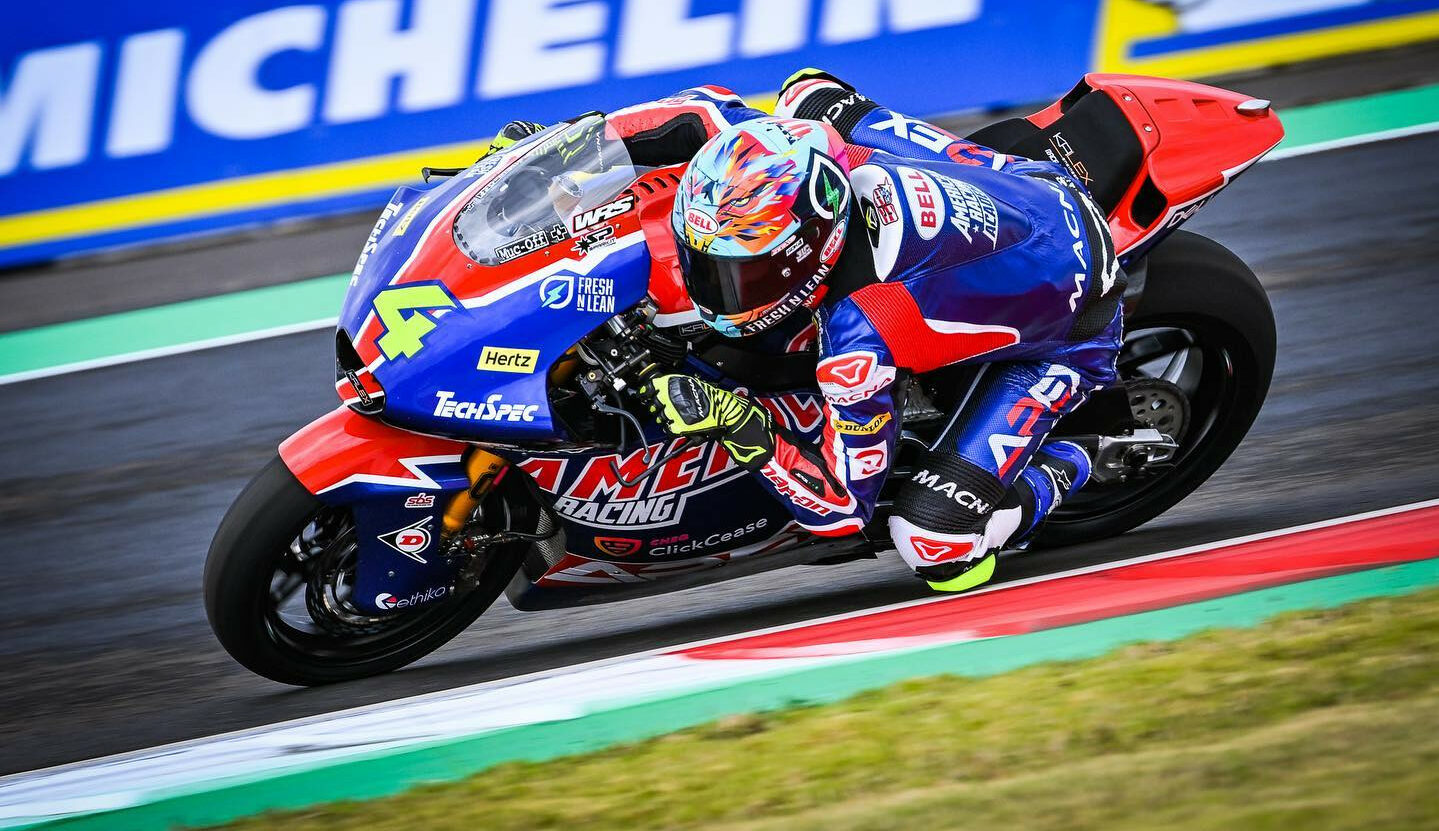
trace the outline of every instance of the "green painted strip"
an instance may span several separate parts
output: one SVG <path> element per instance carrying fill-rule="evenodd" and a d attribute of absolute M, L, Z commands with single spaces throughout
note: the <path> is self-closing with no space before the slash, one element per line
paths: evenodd
<path fill-rule="evenodd" d="M 0 383 L 49 373 L 61 367 L 82 368 L 125 360 L 138 354 L 143 357 L 225 343 L 335 317 L 349 275 L 334 275 L 291 284 L 239 292 L 136 311 L 0 334 Z M 1439 121 L 1439 85 L 1287 109 L 1280 113 L 1288 134 L 1280 148 L 1286 150 Z"/>
<path fill-rule="evenodd" d="M 0 334 L 0 376 L 152 350 L 162 350 L 194 343 L 227 338 L 334 317 L 349 281 L 348 273 L 192 300 L 155 307 Z"/>
<path fill-rule="evenodd" d="M 1439 583 L 1439 560 L 1432 559 L 1265 589 L 1203 602 L 1027 634 L 869 657 L 651 701 L 640 701 L 575 719 L 519 727 L 466 739 L 305 770 L 262 781 L 222 783 L 204 793 L 179 795 L 143 806 L 27 827 L 108 831 L 154 831 L 176 827 L 214 824 L 272 809 L 295 809 L 318 803 L 384 797 L 426 782 L 453 781 L 508 761 L 539 761 L 645 739 L 733 714 L 831 702 L 910 678 L 943 674 L 985 677 L 1041 662 L 1090 658 L 1133 642 L 1177 639 L 1209 628 L 1252 626 L 1285 611 L 1330 608 L 1366 598 L 1407 594 Z"/>
<path fill-rule="evenodd" d="M 1286 130 L 1286 139 L 1280 146 L 1287 149 L 1369 134 L 1401 129 L 1439 121 L 1439 85 L 1423 87 L 1341 100 L 1278 111 Z"/>

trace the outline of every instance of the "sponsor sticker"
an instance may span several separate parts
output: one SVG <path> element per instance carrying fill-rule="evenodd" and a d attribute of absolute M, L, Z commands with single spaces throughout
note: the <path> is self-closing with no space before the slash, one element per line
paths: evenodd
<path fill-rule="evenodd" d="M 993 508 L 991 504 L 984 501 L 971 491 L 964 488 L 958 482 L 924 468 L 912 475 L 911 481 L 957 503 L 961 507 L 980 515 L 989 513 Z"/>
<path fill-rule="evenodd" d="M 838 418 L 832 419 L 832 426 L 836 432 L 851 435 L 872 435 L 878 432 L 892 419 L 891 413 L 882 413 L 874 416 L 866 422 L 862 424 Z"/>
<path fill-rule="evenodd" d="M 403 506 L 408 509 L 420 509 L 431 508 L 435 503 L 435 495 L 426 493 L 417 493 L 407 498 Z"/>
<path fill-rule="evenodd" d="M 614 280 L 610 278 L 585 276 L 566 271 L 547 278 L 540 286 L 541 307 L 552 309 L 573 308 L 578 311 L 611 314 L 615 312 L 616 305 Z"/>
<path fill-rule="evenodd" d="M 387 610 L 407 608 L 424 604 L 442 598 L 449 594 L 449 587 L 439 586 L 414 594 L 407 598 L 399 598 L 389 593 L 382 593 L 376 596 L 374 603 L 376 607 Z"/>
<path fill-rule="evenodd" d="M 1049 140 L 1049 146 L 1045 151 L 1050 160 L 1060 164 L 1082 180 L 1086 188 L 1092 187 L 1093 182 L 1085 164 L 1077 158 L 1072 147 L 1061 132 L 1056 132 Z"/>
<path fill-rule="evenodd" d="M 538 366 L 539 350 L 531 349 L 485 346 L 480 355 L 477 366 L 477 370 L 521 374 L 532 374 Z"/>
<path fill-rule="evenodd" d="M 871 192 L 871 201 L 875 207 L 878 218 L 882 225 L 891 225 L 898 221 L 899 217 L 898 211 L 895 203 L 893 189 L 889 182 L 885 181 L 876 185 Z"/>
<path fill-rule="evenodd" d="M 495 249 L 495 259 L 500 262 L 505 262 L 516 259 L 567 239 L 569 235 L 562 225 L 556 224 L 545 230 L 539 231 Z"/>
<path fill-rule="evenodd" d="M 379 540 L 406 557 L 422 564 L 428 563 L 421 554 L 430 546 L 432 535 L 428 527 L 431 518 L 425 517 L 409 525 L 377 536 Z"/>
<path fill-rule="evenodd" d="M 378 241 L 387 225 L 404 207 L 404 203 L 390 202 L 385 207 L 376 221 L 352 271 L 352 277 L 350 285 L 356 285 L 370 256 L 378 248 Z"/>
<path fill-rule="evenodd" d="M 686 226 L 704 235 L 713 235 L 717 229 L 717 223 L 713 215 L 699 208 L 691 207 L 686 211 L 684 219 Z"/>
<path fill-rule="evenodd" d="M 396 224 L 392 233 L 392 237 L 399 237 L 404 236 L 413 221 L 423 206 L 428 203 L 431 198 L 427 195 L 419 198 L 402 217 Z"/>
<path fill-rule="evenodd" d="M 539 292 L 542 307 L 554 309 L 569 307 L 574 298 L 575 274 L 568 272 L 562 272 L 545 279 L 540 285 Z"/>
<path fill-rule="evenodd" d="M 844 241 L 847 224 L 847 220 L 840 220 L 832 230 L 821 250 L 820 257 L 822 262 L 832 263 L 839 253 Z"/>
<path fill-rule="evenodd" d="M 631 195 L 625 195 L 611 202 L 574 214 L 570 219 L 570 229 L 577 234 L 621 215 L 633 209 L 635 205 L 635 198 Z"/>
<path fill-rule="evenodd" d="M 858 104 L 870 101 L 865 96 L 857 92 L 851 92 L 850 94 L 836 101 L 827 107 L 823 117 L 824 121 L 830 124 L 835 124 L 841 117 L 846 110 Z"/>
<path fill-rule="evenodd" d="M 950 223 L 971 245 L 977 236 L 989 241 L 991 250 L 997 247 L 998 219 L 997 207 L 989 195 L 973 184 L 937 174 L 932 178 L 938 182 L 948 198 L 951 210 Z"/>
<path fill-rule="evenodd" d="M 571 249 L 578 257 L 583 258 L 593 251 L 614 244 L 617 240 L 613 226 L 606 225 L 597 228 L 576 239 Z"/>
<path fill-rule="evenodd" d="M 595 547 L 601 552 L 607 555 L 621 558 L 631 556 L 639 552 L 643 544 L 641 540 L 631 538 L 613 537 L 595 537 L 594 542 Z"/>
<path fill-rule="evenodd" d="M 917 119 L 911 119 L 897 113 L 891 113 L 891 118 L 871 125 L 873 130 L 893 133 L 897 138 L 908 141 L 935 153 L 943 152 L 950 144 L 956 141 L 956 136 Z"/>
<path fill-rule="evenodd" d="M 502 394 L 492 394 L 482 403 L 456 401 L 454 391 L 441 390 L 436 392 L 437 403 L 433 415 L 438 417 L 469 420 L 499 422 L 533 422 L 539 405 L 503 402 Z"/>
<path fill-rule="evenodd" d="M 912 222 L 917 233 L 924 240 L 931 240 L 938 234 L 946 218 L 946 210 L 939 186 L 928 173 L 909 167 L 900 167 L 896 169 L 901 174 L 901 183 L 904 191 Z"/>
<path fill-rule="evenodd" d="M 691 538 L 688 534 L 677 538 L 659 539 L 652 541 L 650 555 L 654 557 L 660 557 L 684 554 L 698 554 L 727 542 L 736 541 L 756 532 L 766 529 L 769 524 L 768 518 L 762 518 L 726 532 L 718 532 L 702 538 Z"/>

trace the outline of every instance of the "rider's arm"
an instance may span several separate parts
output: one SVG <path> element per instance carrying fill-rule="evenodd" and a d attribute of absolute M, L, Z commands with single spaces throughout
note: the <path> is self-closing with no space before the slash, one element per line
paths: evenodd
<path fill-rule="evenodd" d="M 871 100 L 840 79 L 817 69 L 805 69 L 794 74 L 784 84 L 776 105 L 775 115 L 821 121 L 831 124 L 848 143 L 881 151 L 904 158 L 988 166 L 1002 170 L 1010 158 L 963 139 L 944 129 L 923 120 L 906 117 Z"/>
<path fill-rule="evenodd" d="M 838 355 L 823 350 L 818 370 L 824 420 L 823 431 L 817 443 L 787 428 L 774 414 L 756 402 L 692 376 L 668 375 L 655 378 L 653 409 L 673 435 L 703 435 L 717 439 L 738 465 L 758 474 L 766 486 L 789 508 L 799 524 L 815 534 L 837 536 L 859 532 L 869 521 L 890 464 L 899 427 L 893 393 L 895 374 L 890 354 L 876 338 L 872 344 L 867 338 L 847 345 Z"/>
<path fill-rule="evenodd" d="M 848 406 L 838 406 L 828 399 L 823 403 L 826 420 L 818 447 L 784 430 L 776 431 L 774 453 L 759 471 L 767 487 L 789 506 L 797 522 L 810 532 L 825 536 L 840 536 L 859 532 L 870 520 L 890 463 L 897 433 L 892 383 L 878 390 L 862 402 Z"/>
<path fill-rule="evenodd" d="M 666 98 L 625 108 L 608 114 L 607 122 L 618 138 L 624 139 L 632 159 L 636 164 L 656 167 L 688 162 L 706 141 L 724 128 L 766 114 L 747 106 L 739 96 L 725 88 L 711 85 L 686 89 Z"/>

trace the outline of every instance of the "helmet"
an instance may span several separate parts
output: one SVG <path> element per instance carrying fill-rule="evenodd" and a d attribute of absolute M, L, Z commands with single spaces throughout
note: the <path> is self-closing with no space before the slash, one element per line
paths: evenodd
<path fill-rule="evenodd" d="M 764 332 L 801 307 L 813 309 L 824 294 L 823 282 L 843 249 L 849 206 L 849 163 L 844 143 L 831 126 L 815 121 L 766 117 L 749 120 L 719 132 L 700 149 L 681 179 L 671 217 L 687 289 L 702 319 L 724 335 L 736 337 Z"/>

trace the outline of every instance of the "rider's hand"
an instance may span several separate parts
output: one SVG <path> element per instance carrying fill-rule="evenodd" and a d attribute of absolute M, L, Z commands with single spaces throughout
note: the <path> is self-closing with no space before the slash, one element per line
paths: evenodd
<path fill-rule="evenodd" d="M 740 465 L 761 467 L 773 452 L 773 438 L 770 417 L 762 407 L 734 393 L 692 376 L 669 374 L 656 377 L 639 392 L 644 396 L 652 396 L 651 411 L 660 423 L 672 436 L 716 436 Z"/>
<path fill-rule="evenodd" d="M 502 150 L 531 135 L 535 134 L 544 130 L 545 126 L 535 122 L 516 120 L 505 125 L 491 142 L 490 146 L 480 158 L 482 159 Z"/>
<path fill-rule="evenodd" d="M 668 374 L 655 377 L 639 393 L 650 398 L 649 410 L 669 433 L 676 436 L 720 433 L 738 422 L 749 404 L 744 399 L 715 385 L 689 375 Z"/>

